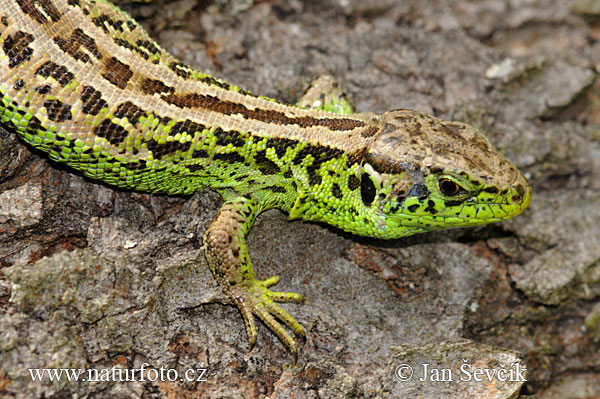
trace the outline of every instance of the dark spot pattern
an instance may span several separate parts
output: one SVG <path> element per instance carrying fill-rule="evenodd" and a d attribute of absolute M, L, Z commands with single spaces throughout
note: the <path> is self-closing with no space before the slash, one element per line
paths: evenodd
<path fill-rule="evenodd" d="M 119 60 L 115 56 L 107 59 L 104 65 L 105 70 L 101 75 L 108 81 L 114 85 L 121 89 L 125 89 L 129 81 L 133 75 L 133 72 L 130 67 Z"/>
<path fill-rule="evenodd" d="M 236 162 L 241 163 L 245 163 L 245 158 L 236 152 L 234 151 L 235 152 L 223 153 L 218 153 L 214 154 L 213 159 L 216 160 L 220 160 L 229 163 L 234 163 Z"/>
<path fill-rule="evenodd" d="M 18 31 L 11 35 L 6 37 L 3 46 L 3 50 L 9 59 L 9 63 L 8 64 L 9 68 L 14 68 L 31 59 L 34 50 L 28 47 L 34 40 L 34 36 L 28 32 Z"/>
<path fill-rule="evenodd" d="M 273 148 L 278 158 L 281 159 L 286 153 L 288 149 L 292 147 L 299 142 L 294 140 L 285 138 L 272 138 L 268 140 L 268 146 Z"/>
<path fill-rule="evenodd" d="M 68 39 L 66 39 L 60 36 L 56 36 L 52 39 L 62 50 L 70 55 L 75 59 L 87 63 L 91 61 L 90 55 L 82 50 L 82 46 L 86 50 L 98 60 L 102 60 L 102 55 L 99 50 L 94 39 L 83 32 L 81 28 L 76 28 Z"/>
<path fill-rule="evenodd" d="M 262 173 L 266 175 L 270 175 L 280 173 L 280 169 L 278 165 L 274 162 L 266 157 L 266 151 L 264 150 L 257 153 L 254 159 L 257 167 Z"/>
<path fill-rule="evenodd" d="M 376 194 L 376 189 L 374 184 L 372 180 L 368 174 L 364 173 L 361 178 L 361 198 L 365 206 L 368 206 L 372 204 L 375 198 Z"/>
<path fill-rule="evenodd" d="M 140 48 L 147 50 L 149 52 L 154 55 L 157 55 L 161 53 L 159 48 L 151 41 L 147 40 L 143 40 L 139 39 L 136 43 L 136 45 Z"/>
<path fill-rule="evenodd" d="M 334 182 L 332 186 L 332 190 L 331 191 L 333 196 L 340 200 L 343 198 L 343 194 L 340 187 L 337 183 Z"/>
<path fill-rule="evenodd" d="M 398 204 L 402 204 L 404 201 L 406 197 L 404 191 L 400 191 L 397 195 L 395 199 L 395 202 Z"/>
<path fill-rule="evenodd" d="M 72 120 L 71 106 L 60 101 L 56 99 L 44 101 L 44 106 L 47 110 L 47 114 L 49 119 L 53 121 L 57 121 L 61 122 L 67 120 Z"/>
<path fill-rule="evenodd" d="M 102 95 L 100 91 L 97 90 L 91 86 L 84 86 L 82 91 L 81 98 L 83 104 L 82 111 L 87 114 L 93 115 L 97 115 L 102 109 L 108 106 L 107 102 L 101 98 Z"/>
<path fill-rule="evenodd" d="M 149 95 L 157 94 L 170 93 L 174 92 L 174 88 L 168 86 L 161 81 L 156 79 L 147 78 L 142 81 L 140 85 L 141 91 Z"/>
<path fill-rule="evenodd" d="M 189 78 L 190 74 L 185 68 L 187 67 L 182 63 L 178 62 L 171 62 L 173 63 L 169 64 L 169 68 L 173 71 L 179 76 L 185 79 Z"/>
<path fill-rule="evenodd" d="M 92 18 L 92 22 L 97 26 L 103 30 L 107 34 L 109 34 L 109 27 L 113 28 L 116 32 L 124 32 L 123 21 L 115 20 L 104 14 L 97 17 Z"/>
<path fill-rule="evenodd" d="M 108 119 L 104 119 L 99 125 L 94 128 L 94 134 L 107 140 L 113 145 L 118 145 L 124 141 L 127 136 L 127 131 L 122 127 L 118 125 L 113 123 Z"/>
<path fill-rule="evenodd" d="M 74 74 L 68 70 L 65 66 L 60 65 L 50 61 L 48 61 L 39 67 L 35 73 L 40 76 L 45 77 L 52 77 L 57 81 L 64 87 L 71 82 L 74 78 Z"/>
<path fill-rule="evenodd" d="M 43 86 L 39 86 L 34 89 L 36 92 L 43 95 L 48 94 L 51 92 L 51 86 L 49 85 L 41 85 Z"/>
<path fill-rule="evenodd" d="M 357 189 L 360 185 L 360 179 L 359 179 L 354 175 L 350 175 L 349 179 L 348 180 L 348 189 L 351 191 L 353 191 Z"/>
<path fill-rule="evenodd" d="M 233 131 L 224 131 L 220 128 L 216 128 L 213 133 L 216 137 L 216 144 L 222 146 L 226 146 L 230 144 L 236 148 L 240 148 L 244 146 L 246 142 L 243 138 L 240 133 Z"/>
<path fill-rule="evenodd" d="M 126 118 L 132 125 L 136 125 L 138 122 L 140 117 L 146 115 L 146 111 L 145 111 L 128 100 L 127 102 L 120 104 L 114 114 L 115 117 L 120 118 Z"/>
<path fill-rule="evenodd" d="M 147 164 L 145 160 L 136 160 L 136 161 L 121 163 L 121 166 L 128 170 L 134 171 L 138 171 L 143 170 L 147 168 Z"/>
<path fill-rule="evenodd" d="M 20 90 L 24 88 L 25 87 L 25 83 L 24 80 L 20 79 L 18 79 L 13 86 L 14 90 Z"/>
<path fill-rule="evenodd" d="M 27 128 L 30 132 L 34 132 L 34 133 L 40 130 L 46 131 L 46 130 L 42 125 L 40 119 L 35 116 L 33 116 L 29 121 Z"/>
<path fill-rule="evenodd" d="M 192 121 L 188 119 L 188 120 L 183 121 L 175 123 L 172 129 L 171 128 L 171 133 L 174 135 L 178 133 L 186 133 L 190 135 L 194 135 L 194 133 L 198 132 L 200 133 L 207 129 L 205 126 Z"/>
<path fill-rule="evenodd" d="M 417 204 L 413 204 L 407 207 L 407 208 L 409 212 L 414 213 L 419 207 L 419 205 Z"/>
<path fill-rule="evenodd" d="M 320 169 L 322 164 L 334 158 L 340 158 L 343 154 L 342 150 L 325 146 L 313 145 L 308 144 L 298 152 L 292 161 L 294 165 L 298 165 L 302 163 L 302 161 L 310 156 L 312 158 L 312 162 L 307 167 L 308 172 L 314 171 Z"/>
<path fill-rule="evenodd" d="M 311 169 L 312 170 L 308 170 L 309 178 L 309 184 L 312 186 L 316 186 L 321 184 L 322 182 L 322 176 L 318 175 L 315 170 Z"/>
<path fill-rule="evenodd" d="M 145 142 L 147 147 L 149 151 L 151 151 L 155 159 L 159 159 L 168 154 L 174 153 L 178 151 L 185 152 L 189 150 L 191 146 L 191 142 L 187 141 L 186 142 L 174 141 L 168 141 L 164 143 L 160 144 L 156 141 L 151 139 L 151 140 Z"/>
<path fill-rule="evenodd" d="M 138 49 L 130 43 L 129 42 L 118 37 L 113 37 L 113 41 L 119 46 L 127 49 L 131 51 L 138 51 Z"/>
<path fill-rule="evenodd" d="M 425 212 L 427 212 L 433 215 L 434 215 L 438 212 L 437 211 L 435 208 L 435 202 L 431 200 L 429 200 L 425 209 Z"/>
<path fill-rule="evenodd" d="M 310 155 L 314 158 L 312 155 L 313 152 L 316 152 L 314 148 L 314 147 L 309 144 L 308 144 L 303 148 L 297 152 L 296 156 L 293 158 L 292 163 L 295 165 L 300 165 L 307 156 Z"/>
<path fill-rule="evenodd" d="M 199 164 L 189 164 L 185 166 L 187 167 L 189 171 L 193 173 L 197 171 L 202 170 L 205 168 L 203 165 Z"/>
<path fill-rule="evenodd" d="M 33 18 L 37 23 L 44 24 L 48 22 L 48 20 L 44 14 L 44 13 L 48 15 L 53 22 L 58 22 L 62 16 L 58 10 L 50 0 L 15 0 L 23 12 Z M 44 12 L 43 14 L 35 5 L 39 5 Z"/>

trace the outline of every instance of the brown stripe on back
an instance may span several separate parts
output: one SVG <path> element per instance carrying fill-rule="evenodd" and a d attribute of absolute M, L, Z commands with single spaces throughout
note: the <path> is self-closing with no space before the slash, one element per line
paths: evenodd
<path fill-rule="evenodd" d="M 49 0 L 15 0 L 23 12 L 31 17 L 39 23 L 42 24 L 46 23 L 48 20 L 44 14 L 45 13 L 49 16 L 52 21 L 55 22 L 59 21 L 62 15 L 60 13 L 53 3 Z M 44 13 L 43 13 L 35 6 L 40 5 Z"/>
<path fill-rule="evenodd" d="M 42 65 L 37 69 L 36 74 L 45 77 L 52 77 L 57 81 L 64 87 L 71 82 L 74 78 L 74 73 L 69 72 L 67 68 L 63 66 L 50 61 L 48 61 Z"/>
<path fill-rule="evenodd" d="M 97 47 L 94 39 L 83 32 L 80 28 L 76 28 L 68 39 L 58 36 L 53 38 L 54 42 L 65 52 L 69 54 L 77 60 L 80 60 L 86 63 L 90 61 L 90 56 L 81 49 L 82 46 L 98 60 L 102 60 L 102 55 Z"/>
<path fill-rule="evenodd" d="M 9 36 L 4 40 L 3 49 L 9 59 L 9 67 L 14 68 L 31 59 L 33 52 L 32 48 L 28 47 L 34 40 L 34 36 L 29 33 L 21 31 L 16 31 L 13 35 Z"/>
<path fill-rule="evenodd" d="M 130 80 L 133 75 L 133 72 L 129 66 L 120 61 L 116 57 L 112 57 L 105 60 L 104 66 L 105 70 L 101 75 L 108 81 L 121 89 L 125 89 L 129 80 Z"/>
<path fill-rule="evenodd" d="M 303 128 L 318 126 L 328 127 L 331 130 L 339 131 L 350 130 L 364 126 L 364 122 L 347 118 L 316 118 L 311 116 L 289 117 L 282 112 L 273 110 L 255 109 L 248 109 L 245 105 L 229 101 L 221 100 L 213 96 L 194 93 L 188 94 L 170 94 L 161 96 L 167 103 L 183 108 L 200 108 L 228 115 L 237 114 L 242 115 L 244 118 L 283 125 L 297 125 Z"/>

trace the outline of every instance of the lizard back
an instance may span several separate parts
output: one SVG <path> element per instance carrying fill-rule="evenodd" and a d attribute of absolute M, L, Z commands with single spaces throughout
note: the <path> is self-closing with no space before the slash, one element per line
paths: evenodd
<path fill-rule="evenodd" d="M 3 124 L 16 131 L 28 143 L 48 153 L 52 159 L 65 163 L 91 177 L 116 186 L 138 190 L 172 194 L 194 192 L 205 187 L 214 188 L 226 197 L 248 192 L 267 191 L 280 208 L 289 211 L 298 193 L 322 183 L 320 170 L 332 162 L 342 169 L 360 163 L 370 142 L 382 128 L 376 115 L 367 113 L 344 116 L 286 105 L 250 93 L 184 65 L 157 45 L 139 25 L 115 6 L 102 0 L 0 0 L 0 117 Z M 342 178 L 351 179 L 349 173 Z"/>

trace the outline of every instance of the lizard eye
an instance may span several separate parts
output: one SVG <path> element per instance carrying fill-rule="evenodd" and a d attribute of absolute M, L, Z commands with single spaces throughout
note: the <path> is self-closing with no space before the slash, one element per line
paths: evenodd
<path fill-rule="evenodd" d="M 462 194 L 466 191 L 454 181 L 447 178 L 443 178 L 439 180 L 439 186 L 440 190 L 443 195 L 451 197 L 456 196 Z"/>
<path fill-rule="evenodd" d="M 376 189 L 374 183 L 370 177 L 367 173 L 363 173 L 361 177 L 361 196 L 363 203 L 367 206 L 371 205 L 375 198 L 376 194 Z"/>

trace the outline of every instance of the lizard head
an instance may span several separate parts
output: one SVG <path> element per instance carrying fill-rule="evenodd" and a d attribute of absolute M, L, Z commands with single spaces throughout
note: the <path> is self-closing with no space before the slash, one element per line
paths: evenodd
<path fill-rule="evenodd" d="M 371 222 L 368 231 L 355 231 L 360 234 L 385 238 L 394 238 L 437 229 L 485 224 L 510 218 L 520 213 L 529 205 L 531 198 L 531 188 L 522 173 L 494 148 L 482 133 L 468 124 L 444 121 L 423 113 L 404 110 L 394 110 L 381 115 L 385 127 L 370 146 L 363 165 L 360 190 L 362 202 Z"/>

